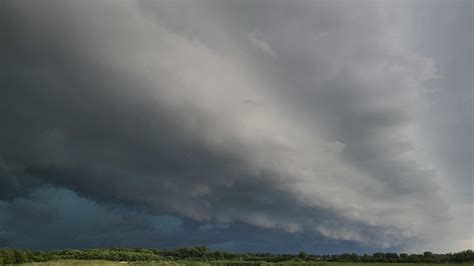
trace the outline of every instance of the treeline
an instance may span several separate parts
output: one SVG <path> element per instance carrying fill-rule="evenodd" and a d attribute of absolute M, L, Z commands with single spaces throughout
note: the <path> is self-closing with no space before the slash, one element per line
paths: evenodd
<path fill-rule="evenodd" d="M 99 260 L 122 261 L 159 261 L 163 259 L 155 250 L 147 249 L 118 249 L 114 248 L 108 249 L 92 249 L 78 250 L 72 249 L 52 251 L 31 251 L 14 249 L 2 248 L 0 251 L 0 265 L 31 262 L 40 262 L 58 260 Z"/>
<path fill-rule="evenodd" d="M 72 249 L 53 251 L 32 251 L 4 248 L 0 248 L 0 265 L 31 262 L 39 262 L 57 260 L 100 260 L 123 261 L 228 261 L 259 262 L 309 261 L 350 262 L 370 262 L 393 263 L 459 263 L 474 262 L 474 254 L 472 250 L 468 250 L 456 253 L 438 254 L 427 252 L 420 254 L 375 253 L 371 255 L 366 254 L 362 255 L 354 254 L 326 255 L 316 255 L 303 252 L 296 254 L 247 253 L 236 253 L 217 251 L 213 251 L 204 246 L 199 247 L 185 248 L 171 250 L 111 248 L 103 249 L 92 249 L 78 250 Z"/>

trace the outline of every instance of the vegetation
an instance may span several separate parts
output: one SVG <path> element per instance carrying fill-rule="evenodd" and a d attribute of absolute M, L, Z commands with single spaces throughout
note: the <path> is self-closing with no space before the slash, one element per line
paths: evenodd
<path fill-rule="evenodd" d="M 175 261 L 168 261 L 164 262 L 126 262 L 127 264 L 145 266 L 182 266 L 246 266 L 296 266 L 300 265 L 305 266 L 434 266 L 438 266 L 445 265 L 452 266 L 453 264 L 410 263 L 363 263 L 341 262 L 282 262 L 278 263 L 256 262 L 243 262 L 221 261 L 217 262 Z M 89 265 L 112 266 L 121 266 L 125 262 L 119 262 L 99 260 L 86 261 L 76 260 L 62 260 L 58 261 L 39 262 L 22 264 L 20 265 L 27 266 L 82 266 Z M 473 264 L 467 263 L 455 264 L 457 266 L 470 266 Z"/>
<path fill-rule="evenodd" d="M 185 264 L 204 265 L 260 265 L 266 263 L 291 264 L 311 263 L 317 265 L 324 265 L 339 264 L 336 262 L 350 262 L 355 265 L 359 264 L 374 263 L 393 263 L 426 263 L 430 264 L 453 263 L 474 263 L 474 253 L 471 249 L 457 253 L 437 254 L 426 252 L 422 254 L 375 253 L 371 255 L 366 254 L 362 255 L 352 254 L 328 255 L 316 255 L 303 252 L 296 254 L 245 253 L 234 253 L 218 251 L 213 251 L 203 245 L 202 247 L 184 248 L 172 250 L 111 248 L 105 249 L 96 249 L 76 250 L 72 249 L 52 251 L 28 251 L 4 248 L 0 249 L 0 265 L 20 263 L 45 262 L 49 261 L 72 260 L 88 261 L 95 260 L 139 262 L 160 262 L 173 265 Z M 198 262 L 208 262 L 200 264 Z"/>

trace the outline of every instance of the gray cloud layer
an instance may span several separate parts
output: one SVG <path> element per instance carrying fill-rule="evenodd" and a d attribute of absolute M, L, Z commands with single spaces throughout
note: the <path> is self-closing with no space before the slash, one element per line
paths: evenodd
<path fill-rule="evenodd" d="M 0 200 L 16 202 L 46 184 L 66 188 L 98 203 L 141 207 L 151 215 L 174 215 L 199 222 L 224 224 L 239 223 L 296 234 L 306 232 L 328 239 L 354 242 L 374 247 L 454 249 L 467 248 L 472 237 L 472 190 L 465 191 L 461 200 L 452 196 L 458 184 L 472 184 L 472 171 L 468 170 L 473 150 L 464 152 L 459 174 L 429 155 L 431 133 L 426 132 L 423 121 L 432 119 L 429 82 L 441 78 L 433 59 L 419 53 L 410 30 L 413 6 L 405 4 L 366 4 L 318 2 L 308 3 L 228 2 L 171 3 L 167 2 L 48 2 L 19 1 L 6 4 L 4 19 L 7 31 L 1 49 L 6 52 L 6 74 L 2 79 L 0 122 L 8 129 L 0 131 Z M 471 119 L 459 124 L 472 132 L 472 116 L 463 112 L 463 116 Z M 462 211 L 470 213 L 460 221 L 452 217 Z M 465 134 L 465 141 L 471 143 L 471 135 Z"/>

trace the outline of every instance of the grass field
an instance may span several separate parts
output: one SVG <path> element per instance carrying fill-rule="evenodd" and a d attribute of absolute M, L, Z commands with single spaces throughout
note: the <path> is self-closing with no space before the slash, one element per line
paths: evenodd
<path fill-rule="evenodd" d="M 152 266 L 157 265 L 162 265 L 177 266 L 181 265 L 198 266 L 245 266 L 268 265 L 282 266 L 289 265 L 322 266 L 340 266 L 338 265 L 347 266 L 421 266 L 436 265 L 440 266 L 444 265 L 467 266 L 472 266 L 472 263 L 452 264 L 440 264 L 418 263 L 358 263 L 346 262 L 342 263 L 338 262 L 285 262 L 277 263 L 245 262 L 220 261 L 212 262 L 186 261 L 160 262 L 119 262 L 100 260 L 60 260 L 56 261 L 41 262 L 20 264 L 26 266 L 58 266 L 62 265 L 71 266 L 97 265 L 108 266 L 131 265 L 148 265 Z"/>

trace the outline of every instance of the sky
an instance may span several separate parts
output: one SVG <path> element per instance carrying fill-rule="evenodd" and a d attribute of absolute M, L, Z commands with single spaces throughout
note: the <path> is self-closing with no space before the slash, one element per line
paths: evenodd
<path fill-rule="evenodd" d="M 453 252 L 474 248 L 473 125 L 473 2 L 468 0 L 362 1 L 285 0 L 111 1 L 18 0 L 1 2 L 2 33 L 1 38 L 2 63 L 0 95 L 0 246 L 43 250 L 71 248 L 118 247 L 169 248 L 204 245 L 216 250 L 255 252 L 369 253 L 378 251 L 403 252 Z"/>

